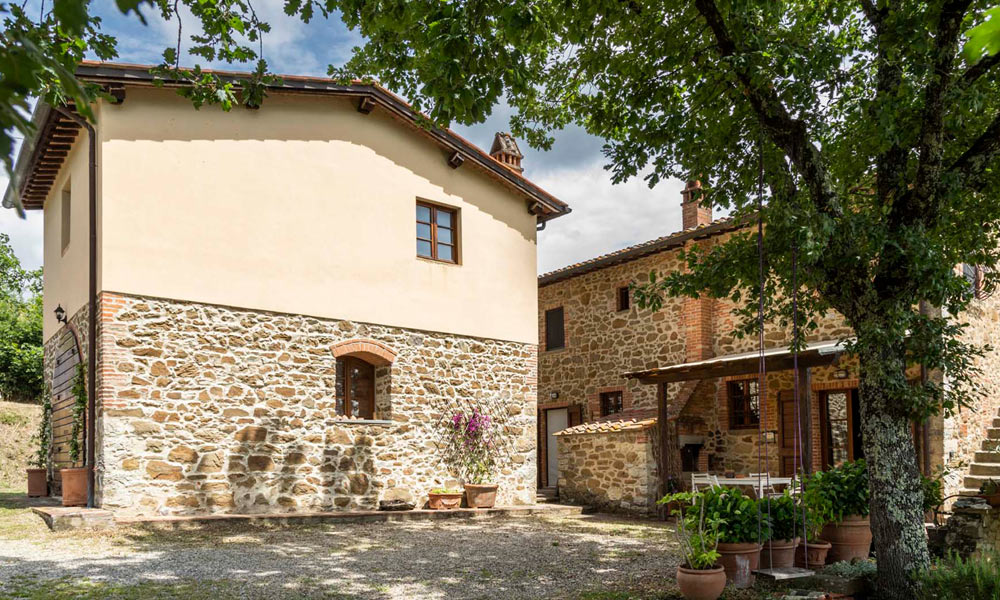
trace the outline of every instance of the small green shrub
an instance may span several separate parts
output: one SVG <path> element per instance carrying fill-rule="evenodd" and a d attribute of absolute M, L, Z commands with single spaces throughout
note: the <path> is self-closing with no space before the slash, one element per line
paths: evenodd
<path fill-rule="evenodd" d="M 949 556 L 936 562 L 929 570 L 919 576 L 920 585 L 917 600 L 1000 600 L 1000 567 L 997 555 L 992 554 L 977 558 L 963 559 L 952 552 Z"/>
<path fill-rule="evenodd" d="M 24 424 L 28 421 L 27 417 L 14 413 L 0 412 L 0 424 L 8 426 L 19 426 Z"/>
<path fill-rule="evenodd" d="M 931 478 L 921 475 L 921 480 L 923 495 L 923 509 L 924 513 L 933 511 L 939 508 L 944 502 L 943 483 L 943 470 Z"/>
<path fill-rule="evenodd" d="M 50 451 L 52 439 L 51 418 L 52 413 L 51 396 L 48 386 L 45 386 L 42 398 L 42 417 L 39 424 L 37 433 L 33 437 L 33 441 L 38 445 L 34 456 L 31 461 L 31 465 L 37 468 L 48 468 L 50 457 Z"/>
<path fill-rule="evenodd" d="M 872 560 L 859 560 L 855 561 L 840 561 L 827 566 L 822 571 L 823 574 L 831 575 L 847 579 L 852 579 L 860 577 L 869 578 L 874 578 L 877 573 L 877 564 Z"/>
<path fill-rule="evenodd" d="M 83 362 L 77 364 L 77 371 L 72 390 L 74 401 L 72 408 L 72 424 L 71 437 L 69 441 L 69 453 L 71 461 L 74 465 L 80 461 L 82 455 L 81 436 L 86 419 L 86 414 L 88 401 L 87 394 L 86 371 L 85 366 Z"/>
<path fill-rule="evenodd" d="M 771 520 L 771 539 L 780 540 L 791 540 L 801 535 L 803 531 L 803 512 L 793 496 L 786 490 L 783 495 L 775 498 L 766 498 L 761 501 L 760 509 L 762 513 L 769 516 Z"/>
<path fill-rule="evenodd" d="M 746 496 L 738 489 L 722 486 L 702 492 L 696 503 L 703 503 L 707 517 L 720 521 L 719 541 L 726 543 L 740 543 L 763 542 L 771 539 L 771 524 L 766 513 L 756 499 Z"/>
<path fill-rule="evenodd" d="M 436 494 L 459 494 L 464 493 L 463 490 L 458 489 L 442 488 L 431 489 L 429 493 Z"/>
<path fill-rule="evenodd" d="M 805 496 L 807 505 L 816 513 L 815 518 L 826 523 L 839 523 L 848 515 L 869 516 L 869 484 L 866 463 L 862 458 L 824 471 L 817 471 L 806 481 Z"/>
<path fill-rule="evenodd" d="M 657 503 L 668 505 L 673 502 L 677 507 L 673 511 L 678 523 L 676 532 L 687 568 L 703 570 L 713 568 L 721 555 L 717 551 L 720 529 L 725 521 L 708 513 L 702 493 L 697 491 L 671 494 L 660 499 Z"/>

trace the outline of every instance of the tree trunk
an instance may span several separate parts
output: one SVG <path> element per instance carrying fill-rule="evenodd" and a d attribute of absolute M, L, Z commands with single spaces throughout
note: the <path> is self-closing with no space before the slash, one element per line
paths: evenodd
<path fill-rule="evenodd" d="M 900 344 L 895 348 L 859 349 L 861 366 L 860 398 L 863 445 L 868 467 L 871 494 L 870 503 L 873 543 L 878 567 L 877 598 L 893 600 L 910 600 L 916 596 L 913 573 L 929 566 L 929 557 L 923 519 L 921 481 L 910 427 L 911 423 L 902 402 L 889 395 L 889 385 L 904 385 L 905 359 Z"/>

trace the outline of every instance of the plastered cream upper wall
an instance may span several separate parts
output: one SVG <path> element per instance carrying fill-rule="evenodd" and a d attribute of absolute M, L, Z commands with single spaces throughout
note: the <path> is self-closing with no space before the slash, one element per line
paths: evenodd
<path fill-rule="evenodd" d="M 101 119 L 103 228 L 102 290 L 350 320 L 530 343 L 537 342 L 537 304 L 535 222 L 521 199 L 470 164 L 451 170 L 441 149 L 409 126 L 398 123 L 379 108 L 366 117 L 346 99 L 273 93 L 260 110 L 234 109 L 230 114 L 209 106 L 198 111 L 172 91 L 129 87 L 125 104 L 105 107 Z M 442 264 L 415 257 L 415 204 L 420 198 L 459 209 L 461 265 Z"/>
<path fill-rule="evenodd" d="M 72 316 L 87 303 L 89 263 L 88 257 L 89 237 L 88 212 L 89 208 L 88 185 L 88 134 L 81 129 L 43 205 L 43 307 L 43 336 L 46 341 L 62 326 L 56 320 L 53 312 L 59 304 L 65 309 L 68 316 Z M 64 190 L 70 190 L 70 234 L 69 243 L 64 252 L 62 246 L 62 195 Z"/>

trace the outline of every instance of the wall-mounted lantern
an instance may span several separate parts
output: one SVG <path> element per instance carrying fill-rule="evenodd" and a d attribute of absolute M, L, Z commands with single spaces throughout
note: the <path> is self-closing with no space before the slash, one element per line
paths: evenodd
<path fill-rule="evenodd" d="M 58 322 L 63 323 L 67 323 L 66 315 L 66 311 L 61 307 L 60 303 L 54 311 L 55 316 Z"/>

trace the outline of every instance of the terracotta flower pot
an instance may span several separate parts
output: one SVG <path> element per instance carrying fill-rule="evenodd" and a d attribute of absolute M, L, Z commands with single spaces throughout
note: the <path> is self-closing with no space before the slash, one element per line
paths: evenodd
<path fill-rule="evenodd" d="M 791 540 L 770 540 L 763 545 L 760 554 L 760 565 L 762 569 L 771 568 L 780 568 L 793 567 L 795 560 L 795 550 L 799 543 L 800 538 L 795 538 Z"/>
<path fill-rule="evenodd" d="M 855 515 L 845 516 L 841 524 L 826 524 L 822 531 L 822 537 L 833 545 L 826 559 L 831 563 L 859 558 L 863 560 L 868 558 L 871 548 L 872 534 L 868 517 L 862 517 Z"/>
<path fill-rule="evenodd" d="M 82 506 L 87 504 L 87 480 L 88 468 L 84 467 L 80 468 L 64 468 L 60 470 L 62 485 L 62 502 L 63 506 Z"/>
<path fill-rule="evenodd" d="M 718 563 L 724 568 L 727 580 L 739 589 L 751 586 L 754 580 L 753 571 L 759 567 L 761 545 L 754 543 L 720 543 L 718 545 L 719 558 Z"/>
<path fill-rule="evenodd" d="M 979 494 L 978 497 L 983 499 L 992 507 L 996 507 L 1000 506 L 1000 492 L 996 493 L 990 494 Z"/>
<path fill-rule="evenodd" d="M 27 495 L 30 497 L 42 497 L 48 495 L 47 469 L 43 468 L 28 468 L 27 472 L 28 490 Z"/>
<path fill-rule="evenodd" d="M 795 566 L 805 568 L 815 568 L 820 567 L 826 564 L 827 555 L 831 547 L 830 543 L 824 540 L 819 539 L 806 542 L 802 540 L 796 548 L 795 561 Z M 806 546 L 808 546 L 808 564 L 806 560 Z"/>
<path fill-rule="evenodd" d="M 495 504 L 498 485 L 494 484 L 465 484 L 464 488 L 468 507 L 473 508 L 492 508 Z"/>
<path fill-rule="evenodd" d="M 428 493 L 428 505 L 431 510 L 447 510 L 459 508 L 464 494 L 460 492 L 452 493 Z"/>
<path fill-rule="evenodd" d="M 703 570 L 687 568 L 681 565 L 677 570 L 676 578 L 679 589 L 684 598 L 688 600 L 716 600 L 722 593 L 725 587 L 727 579 L 723 566 Z"/>

